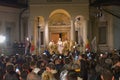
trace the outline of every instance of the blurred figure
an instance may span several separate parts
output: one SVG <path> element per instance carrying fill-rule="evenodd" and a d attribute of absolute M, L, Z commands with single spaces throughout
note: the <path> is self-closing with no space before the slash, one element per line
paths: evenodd
<path fill-rule="evenodd" d="M 27 41 L 25 51 L 25 55 L 30 55 L 31 43 L 30 41 Z"/>
<path fill-rule="evenodd" d="M 51 72 L 56 80 L 59 80 L 59 75 L 58 71 L 57 71 L 55 66 L 54 63 L 50 63 L 46 65 L 46 71 Z"/>
<path fill-rule="evenodd" d="M 15 40 L 12 47 L 13 49 L 13 55 L 18 53 L 18 42 Z"/>
<path fill-rule="evenodd" d="M 113 75 L 111 71 L 106 69 L 103 69 L 102 73 L 101 74 L 101 80 L 115 80 Z"/>
<path fill-rule="evenodd" d="M 59 55 L 60 53 L 61 55 L 63 50 L 64 46 L 63 48 L 63 43 L 60 37 L 57 43 Z"/>
<path fill-rule="evenodd" d="M 80 70 L 80 76 L 83 80 L 87 80 L 88 78 L 88 64 L 86 60 L 86 55 L 85 54 L 81 54 L 79 57 L 80 61 L 80 68 L 81 72 Z"/>
<path fill-rule="evenodd" d="M 39 77 L 38 72 L 41 70 L 39 68 L 35 68 L 31 71 L 33 72 L 30 72 L 27 76 L 27 80 L 41 80 L 40 75 Z"/>
<path fill-rule="evenodd" d="M 44 71 L 42 75 L 42 80 L 57 80 L 53 77 L 55 76 L 50 72 L 48 71 Z"/>
<path fill-rule="evenodd" d="M 78 51 L 76 46 L 73 46 L 73 50 L 72 54 L 75 62 L 76 60 L 77 62 L 80 52 L 81 51 Z"/>
<path fill-rule="evenodd" d="M 54 50 L 55 44 L 53 40 L 52 39 L 49 43 L 48 47 L 50 52 L 51 55 Z"/>
<path fill-rule="evenodd" d="M 4 80 L 20 80 L 20 78 L 18 74 L 14 71 L 14 66 L 12 65 L 8 65 L 6 68 L 6 74 L 4 76 Z"/>

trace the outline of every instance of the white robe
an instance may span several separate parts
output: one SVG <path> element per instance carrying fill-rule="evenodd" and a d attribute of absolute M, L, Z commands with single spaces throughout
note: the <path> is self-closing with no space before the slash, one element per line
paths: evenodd
<path fill-rule="evenodd" d="M 63 48 L 63 42 L 62 41 L 58 41 L 57 43 L 58 47 L 58 51 L 61 55 L 62 54 Z"/>

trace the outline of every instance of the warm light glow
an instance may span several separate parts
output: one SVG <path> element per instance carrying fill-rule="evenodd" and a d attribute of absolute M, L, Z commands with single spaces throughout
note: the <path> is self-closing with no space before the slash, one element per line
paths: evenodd
<path fill-rule="evenodd" d="M 26 40 L 29 41 L 30 40 L 27 36 Z"/>
<path fill-rule="evenodd" d="M 0 43 L 4 43 L 6 39 L 6 37 L 2 35 L 0 35 Z"/>

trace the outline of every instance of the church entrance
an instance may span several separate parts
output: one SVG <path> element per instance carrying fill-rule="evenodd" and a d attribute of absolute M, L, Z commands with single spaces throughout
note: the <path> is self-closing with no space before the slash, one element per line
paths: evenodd
<path fill-rule="evenodd" d="M 49 34 L 49 38 L 50 42 L 52 40 L 55 42 L 53 43 L 57 43 L 59 38 L 61 38 L 62 41 L 65 41 L 66 39 L 70 40 L 71 38 L 70 37 L 71 31 L 70 33 L 71 29 L 71 18 L 70 14 L 66 11 L 62 9 L 56 9 L 58 10 L 54 10 L 53 13 L 52 11 L 49 17 L 48 26 Z"/>

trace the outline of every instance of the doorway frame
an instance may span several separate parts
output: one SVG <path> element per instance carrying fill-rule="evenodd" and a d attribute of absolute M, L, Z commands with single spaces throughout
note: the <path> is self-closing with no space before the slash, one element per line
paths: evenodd
<path fill-rule="evenodd" d="M 67 33 L 67 39 L 70 40 L 71 38 L 70 37 L 71 31 L 70 33 L 71 29 L 69 26 L 49 26 L 49 40 L 51 40 L 51 35 L 54 33 Z"/>

